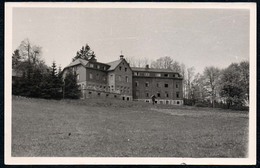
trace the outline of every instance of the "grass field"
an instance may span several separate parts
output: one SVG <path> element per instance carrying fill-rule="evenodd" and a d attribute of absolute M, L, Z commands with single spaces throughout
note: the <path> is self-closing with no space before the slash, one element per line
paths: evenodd
<path fill-rule="evenodd" d="M 26 157 L 35 156 L 49 157 L 54 156 L 58 157 L 61 156 L 108 157 L 247 157 L 248 132 L 248 112 L 203 108 L 154 105 L 140 102 L 127 102 L 111 100 L 67 100 L 57 101 L 53 100 L 31 99 L 13 97 L 12 104 L 12 156 Z"/>

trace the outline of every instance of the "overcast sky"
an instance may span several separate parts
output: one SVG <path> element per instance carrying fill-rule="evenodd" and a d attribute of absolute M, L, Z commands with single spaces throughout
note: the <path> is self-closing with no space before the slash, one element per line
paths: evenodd
<path fill-rule="evenodd" d="M 118 59 L 121 49 L 126 57 L 143 58 L 145 57 L 154 60 L 164 56 L 170 56 L 175 60 L 183 63 L 189 67 L 194 66 L 197 72 L 202 72 L 205 66 L 216 66 L 221 68 L 226 67 L 233 62 L 239 62 L 243 60 L 249 60 L 249 10 L 237 9 L 132 9 L 100 9 L 44 8 L 15 8 L 13 11 L 13 51 L 18 47 L 21 41 L 27 38 L 33 43 L 42 47 L 43 51 L 42 57 L 49 66 L 53 60 L 63 67 L 69 64 L 76 53 L 81 47 L 87 43 L 96 54 L 98 61 L 106 63 Z"/>

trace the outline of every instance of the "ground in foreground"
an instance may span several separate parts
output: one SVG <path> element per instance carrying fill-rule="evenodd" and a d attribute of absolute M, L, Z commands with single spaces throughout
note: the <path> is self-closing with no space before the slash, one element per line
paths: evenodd
<path fill-rule="evenodd" d="M 61 156 L 108 157 L 246 157 L 248 141 L 248 112 L 223 110 L 217 109 L 199 108 L 168 106 L 153 106 L 149 104 L 134 102 L 127 102 L 108 100 L 85 100 L 71 101 L 67 100 L 57 101 L 53 100 L 31 99 L 13 97 L 12 104 L 12 156 L 42 156 L 46 157 L 57 156 Z"/>

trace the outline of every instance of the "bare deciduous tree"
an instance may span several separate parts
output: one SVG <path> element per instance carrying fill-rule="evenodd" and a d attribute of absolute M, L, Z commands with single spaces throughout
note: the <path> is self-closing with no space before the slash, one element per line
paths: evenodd
<path fill-rule="evenodd" d="M 204 86 L 208 91 L 210 95 L 213 109 L 215 106 L 216 97 L 218 84 L 220 73 L 220 69 L 212 66 L 211 67 L 207 67 L 204 69 L 203 76 L 203 80 Z"/>

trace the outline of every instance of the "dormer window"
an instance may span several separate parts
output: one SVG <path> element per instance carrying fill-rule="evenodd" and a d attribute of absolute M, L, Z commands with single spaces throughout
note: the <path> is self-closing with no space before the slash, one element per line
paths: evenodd
<path fill-rule="evenodd" d="M 120 72 L 122 68 L 120 65 L 119 68 Z"/>
<path fill-rule="evenodd" d="M 89 67 L 94 68 L 94 64 L 89 64 Z"/>
<path fill-rule="evenodd" d="M 164 77 L 169 77 L 169 74 L 164 74 Z"/>

